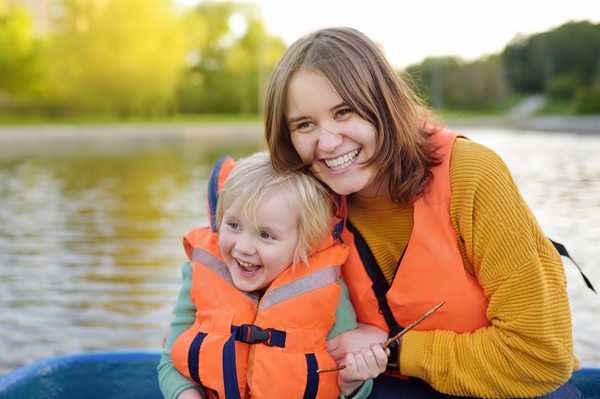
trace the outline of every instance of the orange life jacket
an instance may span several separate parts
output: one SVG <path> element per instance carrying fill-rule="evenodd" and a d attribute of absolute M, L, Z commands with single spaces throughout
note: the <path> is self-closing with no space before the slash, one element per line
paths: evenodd
<path fill-rule="evenodd" d="M 452 147 L 455 139 L 459 134 L 448 129 L 444 129 L 431 137 L 432 142 L 440 147 L 439 152 L 442 158 L 442 164 L 432 168 L 433 178 L 429 182 L 423 196 L 414 203 L 414 225 L 407 248 L 400 260 L 394 279 L 389 287 L 368 248 L 356 230 L 343 229 L 343 238 L 346 243 L 352 243 L 350 256 L 342 269 L 343 278 L 349 289 L 352 302 L 355 308 L 359 322 L 371 324 L 388 331 L 395 321 L 398 326 L 406 327 L 426 312 L 445 300 L 444 305 L 414 328 L 422 331 L 435 329 L 450 330 L 458 333 L 471 332 L 491 324 L 485 315 L 489 302 L 476 278 L 466 271 L 459 249 L 457 238 L 449 214 L 451 194 L 449 167 Z M 389 306 L 393 320 L 386 320 L 385 306 Z M 383 279 L 385 286 L 382 290 L 371 287 L 380 284 Z M 382 291 L 378 300 L 375 291 Z"/>
<path fill-rule="evenodd" d="M 177 370 L 204 388 L 208 398 L 279 398 L 286 397 L 309 398 L 337 398 L 340 392 L 336 373 L 316 373 L 318 369 L 335 367 L 335 362 L 327 351 L 326 338 L 334 323 L 341 290 L 338 281 L 341 266 L 348 257 L 349 248 L 338 241 L 343 223 L 339 220 L 332 235 L 309 260 L 310 266 L 303 263 L 287 269 L 275 279 L 260 300 L 257 294 L 240 291 L 234 286 L 228 269 L 219 251 L 217 232 L 208 227 L 194 229 L 184 237 L 184 246 L 188 256 L 193 263 L 191 298 L 197 310 L 194 325 L 178 337 L 171 350 L 171 357 Z M 209 207 L 216 204 L 217 195 L 211 192 L 211 184 L 220 189 L 224 180 L 222 173 L 227 174 L 232 168 L 232 161 L 218 163 L 209 180 Z"/>

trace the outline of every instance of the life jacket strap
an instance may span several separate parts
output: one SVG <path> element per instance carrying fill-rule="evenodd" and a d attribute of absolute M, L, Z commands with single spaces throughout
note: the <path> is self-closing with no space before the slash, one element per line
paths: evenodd
<path fill-rule="evenodd" d="M 353 233 L 355 246 L 367 273 L 372 281 L 372 287 L 379 305 L 379 313 L 382 314 L 390 330 L 389 334 L 389 338 L 394 336 L 404 329 L 396 320 L 387 301 L 386 295 L 390 288 L 390 286 L 378 265 L 368 245 L 358 230 L 348 220 L 347 224 L 348 230 Z M 389 346 L 390 354 L 388 357 L 388 362 L 387 371 L 392 372 L 398 370 L 399 358 L 399 348 L 396 340 Z M 402 261 L 403 253 L 398 263 Z"/>
<path fill-rule="evenodd" d="M 216 211 L 218 199 L 220 194 L 219 191 L 219 181 L 221 169 L 225 163 L 233 159 L 228 156 L 223 156 L 218 160 L 210 174 L 208 182 L 207 191 L 207 199 L 209 211 L 210 223 L 213 232 L 218 232 L 218 226 L 216 226 Z"/>
<path fill-rule="evenodd" d="M 565 246 L 550 239 L 549 239 L 555 248 L 561 256 L 564 256 L 569 258 L 578 269 L 585 282 L 588 287 L 589 288 L 596 293 L 596 292 L 593 286 L 587 277 L 583 272 L 581 268 L 573 259 L 569 254 Z"/>
<path fill-rule="evenodd" d="M 372 253 L 366 242 L 356 227 L 349 221 L 347 221 L 347 229 L 352 232 L 354 236 L 354 243 L 363 264 L 368 275 L 372 281 L 372 287 L 379 305 L 379 313 L 382 314 L 390 330 L 403 329 L 395 319 L 387 300 L 386 295 L 390 288 L 390 286 L 387 282 Z"/>
<path fill-rule="evenodd" d="M 235 332 L 232 325 L 232 331 L 233 335 L 228 339 L 223 348 L 222 358 L 223 370 L 223 378 L 225 394 L 225 398 L 230 399 L 241 399 L 241 395 L 238 384 L 238 383 L 235 348 Z"/>
<path fill-rule="evenodd" d="M 199 385 L 202 385 L 199 374 L 199 368 L 198 370 L 200 348 L 204 339 L 208 334 L 199 331 L 191 344 L 188 353 L 188 370 L 192 379 Z"/>
<path fill-rule="evenodd" d="M 284 348 L 287 334 L 285 331 L 282 331 L 271 328 L 264 329 L 258 326 L 251 324 L 243 324 L 239 326 L 232 326 L 231 329 L 235 340 L 250 344 L 262 343 L 268 346 L 275 346 Z"/>
<path fill-rule="evenodd" d="M 312 399 L 316 398 L 318 392 L 319 384 L 319 375 L 317 371 L 319 368 L 318 363 L 316 357 L 313 353 L 310 353 L 305 355 L 307 367 L 307 381 L 303 399 Z"/>

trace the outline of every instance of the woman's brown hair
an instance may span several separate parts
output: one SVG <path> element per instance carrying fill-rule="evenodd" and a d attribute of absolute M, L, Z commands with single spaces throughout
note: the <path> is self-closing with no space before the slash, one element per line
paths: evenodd
<path fill-rule="evenodd" d="M 440 163 L 434 148 L 428 139 L 435 131 L 434 125 L 424 123 L 420 114 L 428 110 L 421 100 L 401 78 L 388 62 L 377 45 L 365 35 L 353 28 L 326 28 L 318 31 L 293 43 L 279 62 L 270 79 L 265 101 L 264 113 L 266 138 L 273 165 L 277 170 L 289 170 L 308 169 L 295 150 L 285 117 L 287 92 L 290 79 L 298 71 L 318 73 L 328 81 L 351 109 L 374 126 L 376 138 L 376 149 L 372 157 L 365 163 L 365 167 L 373 165 L 379 172 L 377 180 L 389 173 L 389 191 L 392 198 L 398 205 L 409 205 L 420 196 L 431 175 L 430 168 Z"/>

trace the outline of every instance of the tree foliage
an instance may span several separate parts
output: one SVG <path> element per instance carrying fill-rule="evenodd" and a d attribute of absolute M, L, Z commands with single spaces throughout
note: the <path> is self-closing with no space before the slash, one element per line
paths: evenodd
<path fill-rule="evenodd" d="M 173 90 L 184 58 L 185 44 L 184 37 L 173 11 L 171 1 L 126 1 L 104 0 L 102 1 L 78 2 L 65 1 L 61 4 L 64 9 L 63 16 L 57 23 L 51 57 L 48 61 L 53 80 L 60 83 L 57 95 L 65 106 L 76 112 L 116 113 L 120 115 L 163 113 L 176 108 Z"/>
<path fill-rule="evenodd" d="M 269 76 L 287 47 L 282 40 L 267 33 L 258 6 L 244 2 L 203 1 L 193 8 L 176 9 L 177 0 L 130 1 L 116 0 L 55 0 L 50 31 L 35 34 L 31 12 L 16 3 L 0 0 L 0 107 L 1 111 L 85 114 L 146 115 L 172 113 L 260 113 Z M 566 24 L 554 30 L 527 37 L 518 36 L 499 54 L 469 62 L 456 57 L 429 58 L 406 69 L 406 73 L 415 78 L 417 89 L 437 108 L 487 109 L 502 101 L 512 92 L 546 92 L 555 97 L 574 99 L 578 112 L 589 113 L 597 109 L 600 43 L 600 24 L 581 22 Z"/>
<path fill-rule="evenodd" d="M 27 10 L 15 4 L 0 0 L 0 92 L 6 97 L 16 97 L 25 95 L 36 90 L 36 85 L 40 78 L 42 68 L 40 64 L 41 44 L 33 35 L 33 20 Z"/>
<path fill-rule="evenodd" d="M 424 97 L 428 98 L 432 106 L 438 109 L 448 108 L 479 109 L 487 109 L 493 104 L 506 98 L 510 91 L 509 87 L 504 76 L 504 72 L 502 58 L 496 55 L 484 58 L 474 62 L 468 63 L 456 57 L 427 58 L 420 64 L 409 66 L 406 70 L 413 78 L 417 85 L 417 89 Z"/>
<path fill-rule="evenodd" d="M 212 112 L 255 113 L 260 111 L 265 87 L 273 67 L 285 51 L 285 45 L 280 39 L 269 36 L 266 31 L 257 6 L 252 4 L 219 2 L 203 2 L 184 16 L 183 22 L 190 46 L 188 62 L 190 67 L 183 72 L 183 77 L 178 89 L 179 104 L 183 112 Z"/>
<path fill-rule="evenodd" d="M 512 42 L 507 45 L 502 54 L 506 63 L 508 81 L 516 91 L 525 92 L 545 92 L 555 76 L 568 76 L 582 86 L 589 86 L 598 75 L 600 47 L 600 24 L 593 24 L 587 21 L 580 22 L 570 22 L 550 31 L 533 35 L 529 37 L 517 36 Z"/>

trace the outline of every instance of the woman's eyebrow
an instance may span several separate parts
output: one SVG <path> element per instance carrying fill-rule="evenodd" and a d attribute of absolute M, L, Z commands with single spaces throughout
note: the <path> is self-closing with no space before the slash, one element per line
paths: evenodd
<path fill-rule="evenodd" d="M 292 118 L 287 121 L 289 125 L 295 122 L 306 119 L 310 119 L 306 116 L 304 115 L 300 115 L 302 116 L 299 116 Z"/>
<path fill-rule="evenodd" d="M 343 107 L 341 106 L 346 106 L 346 104 L 343 100 L 342 102 L 336 105 L 335 105 L 329 109 L 329 112 L 332 112 L 338 108 Z"/>
<path fill-rule="evenodd" d="M 287 121 L 289 125 L 290 124 L 291 124 L 298 121 L 306 119 L 310 119 L 310 118 L 304 115 L 302 115 L 290 119 Z M 343 100 L 342 102 L 331 107 L 328 111 L 331 112 L 341 107 L 346 106 L 346 104 Z"/>

